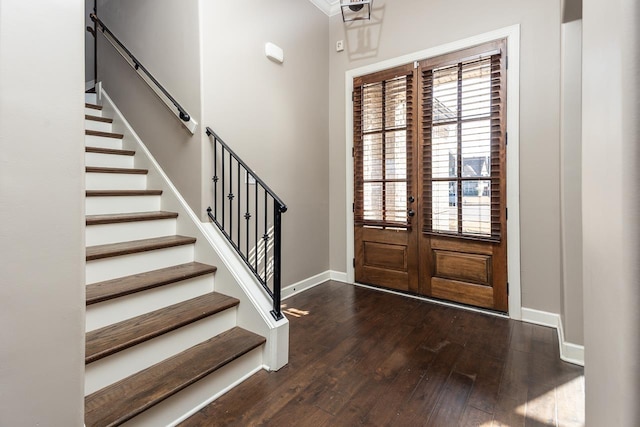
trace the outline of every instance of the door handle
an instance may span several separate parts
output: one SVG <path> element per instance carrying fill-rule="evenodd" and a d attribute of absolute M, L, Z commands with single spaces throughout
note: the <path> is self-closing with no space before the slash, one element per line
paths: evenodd
<path fill-rule="evenodd" d="M 408 212 L 408 216 L 411 217 L 413 217 L 415 215 L 415 211 L 411 209 Z"/>
<path fill-rule="evenodd" d="M 409 196 L 408 201 L 409 203 L 413 203 L 415 202 L 415 198 L 413 196 Z"/>

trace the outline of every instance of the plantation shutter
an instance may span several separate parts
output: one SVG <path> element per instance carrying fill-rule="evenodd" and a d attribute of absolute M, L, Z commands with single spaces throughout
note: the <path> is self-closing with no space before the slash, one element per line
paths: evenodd
<path fill-rule="evenodd" d="M 490 43 L 421 62 L 423 136 L 422 140 L 423 188 L 423 232 L 431 234 L 441 234 L 500 241 L 504 236 L 503 224 L 505 187 L 505 109 L 506 77 L 504 40 Z"/>
<path fill-rule="evenodd" d="M 412 165 L 413 63 L 408 65 L 354 79 L 353 107 L 354 111 L 354 185 L 355 189 L 354 218 L 356 225 L 409 228 L 410 224 L 407 215 L 407 199 L 412 193 Z"/>

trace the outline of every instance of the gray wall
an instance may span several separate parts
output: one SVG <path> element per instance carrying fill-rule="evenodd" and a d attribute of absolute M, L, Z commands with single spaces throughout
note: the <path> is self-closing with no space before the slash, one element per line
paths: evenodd
<path fill-rule="evenodd" d="M 561 138 L 561 168 L 562 248 L 562 316 L 565 338 L 568 342 L 581 345 L 584 343 L 583 332 L 582 230 L 582 189 L 581 148 L 582 80 L 582 64 L 581 60 L 582 50 L 581 40 L 582 36 L 582 20 L 577 20 L 562 25 L 562 33 Z"/>
<path fill-rule="evenodd" d="M 93 28 L 94 24 L 89 15 L 93 12 L 94 0 L 85 0 L 85 6 L 84 10 L 85 16 L 85 83 L 94 80 L 95 76 L 95 48 L 93 35 L 86 30 L 86 26 Z"/>
<path fill-rule="evenodd" d="M 84 327 L 84 155 L 83 93 L 84 89 L 84 2 L 80 0 L 35 0 L 28 2 L 0 0 L 0 243 L 2 247 L 0 261 L 0 426 L 81 426 L 83 419 Z"/>
<path fill-rule="evenodd" d="M 343 24 L 340 16 L 332 16 L 329 45 L 331 65 L 330 94 L 330 182 L 331 204 L 330 245 L 332 270 L 346 271 L 346 227 L 353 226 L 346 223 L 345 184 L 345 111 L 344 78 L 346 70 L 425 49 L 515 24 L 521 24 L 520 103 L 520 180 L 521 266 L 522 302 L 525 307 L 557 313 L 561 312 L 560 299 L 561 281 L 560 188 L 560 0 L 545 1 L 525 0 L 499 0 L 488 2 L 465 0 L 454 2 L 443 0 L 411 0 L 385 1 L 381 0 L 374 3 L 374 17 L 366 30 L 358 31 L 359 23 L 348 27 Z M 342 38 L 347 41 L 345 52 L 335 53 L 334 43 Z M 359 47 L 354 44 L 358 39 L 361 43 Z M 363 47 L 368 42 L 368 48 Z"/>
<path fill-rule="evenodd" d="M 329 19 L 309 1 L 274 0 L 267 2 L 252 2 L 249 8 L 239 8 L 235 2 L 203 2 L 204 105 L 203 112 L 203 125 L 212 127 L 265 181 L 288 205 L 289 209 L 283 216 L 283 284 L 288 285 L 325 271 L 329 268 L 329 175 L 335 172 L 328 167 L 328 91 L 329 60 L 327 53 Z M 277 64 L 264 57 L 265 42 L 274 43 L 284 49 L 284 64 Z M 211 145 L 205 140 L 203 161 L 211 176 Z M 203 197 L 210 200 L 206 190 Z"/>
<path fill-rule="evenodd" d="M 639 169 L 640 109 L 640 6 L 636 0 L 584 0 L 583 15 L 583 143 L 582 152 L 584 275 L 586 418 L 588 426 L 615 426 L 628 427 L 640 425 L 640 310 L 640 229 L 638 219 L 640 215 Z"/>
<path fill-rule="evenodd" d="M 197 122 L 201 123 L 200 44 L 198 0 L 99 0 L 98 5 L 99 17 L 168 91 L 194 118 Z M 98 34 L 98 77 L 105 89 L 145 143 L 191 207 L 198 214 L 204 216 L 204 209 L 201 204 L 201 194 L 203 183 L 201 164 L 202 135 L 198 129 L 193 136 L 183 127 L 178 119 L 103 37 Z"/>

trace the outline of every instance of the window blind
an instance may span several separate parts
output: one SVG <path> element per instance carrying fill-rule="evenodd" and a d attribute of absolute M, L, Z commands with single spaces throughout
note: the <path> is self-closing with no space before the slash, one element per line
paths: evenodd
<path fill-rule="evenodd" d="M 502 238 L 503 195 L 505 191 L 504 168 L 504 109 L 505 73 L 503 61 L 503 46 L 493 43 L 486 47 L 473 47 L 473 52 L 463 51 L 455 55 L 449 54 L 439 63 L 437 58 L 428 60 L 421 64 L 423 137 L 422 157 L 423 173 L 423 232 L 474 237 L 497 241 Z"/>
<path fill-rule="evenodd" d="M 412 154 L 413 67 L 406 66 L 391 71 L 356 79 L 354 85 L 354 175 L 355 191 L 354 218 L 356 225 L 408 227 L 407 210 L 407 199 L 412 190 Z"/>

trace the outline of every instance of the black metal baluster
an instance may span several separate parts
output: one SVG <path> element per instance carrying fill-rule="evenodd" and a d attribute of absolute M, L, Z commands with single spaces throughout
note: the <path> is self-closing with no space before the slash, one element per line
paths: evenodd
<path fill-rule="evenodd" d="M 254 265 L 255 271 L 259 276 L 258 263 L 258 241 L 259 243 L 258 230 L 259 209 L 258 202 L 258 186 L 256 182 L 255 189 L 255 221 L 254 219 L 255 227 L 255 236 L 254 261 Z"/>
<path fill-rule="evenodd" d="M 267 274 L 268 272 L 267 266 L 268 256 L 267 251 L 268 247 L 268 239 L 269 239 L 267 226 L 268 226 L 267 196 L 267 192 L 265 188 L 264 195 L 264 204 L 265 208 L 264 219 L 264 233 L 263 237 L 264 243 L 264 283 L 268 288 L 268 278 Z"/>
<path fill-rule="evenodd" d="M 229 192 L 228 196 L 229 202 L 229 230 L 228 234 L 230 238 L 231 243 L 233 244 L 233 201 L 234 197 L 233 190 L 233 179 L 232 175 L 233 169 L 233 164 L 232 162 L 233 158 L 230 152 L 229 157 Z"/>
<path fill-rule="evenodd" d="M 217 162 L 218 140 L 215 136 L 214 139 L 214 174 L 213 178 L 214 186 L 214 217 L 217 222 L 217 198 L 218 200 L 217 192 L 217 188 L 219 177 L 218 179 L 217 172 Z"/>
<path fill-rule="evenodd" d="M 283 316 L 281 312 L 281 206 L 274 198 L 274 231 L 273 262 L 274 265 L 273 270 L 273 310 L 272 314 L 276 320 L 280 320 Z"/>
<path fill-rule="evenodd" d="M 246 211 L 245 215 L 246 223 L 246 247 L 245 247 L 247 259 L 249 258 L 249 224 L 251 216 L 249 212 L 250 211 L 249 204 L 249 177 L 248 173 L 245 168 L 245 173 L 246 181 L 245 185 Z"/>
<path fill-rule="evenodd" d="M 225 149 L 223 145 L 222 147 L 222 154 L 221 152 L 222 159 L 221 163 L 222 171 L 221 175 L 222 177 L 221 183 L 222 185 L 221 194 L 222 214 L 222 218 L 221 225 L 223 233 L 224 235 L 225 219 L 225 205 L 224 201 L 225 183 Z"/>

